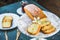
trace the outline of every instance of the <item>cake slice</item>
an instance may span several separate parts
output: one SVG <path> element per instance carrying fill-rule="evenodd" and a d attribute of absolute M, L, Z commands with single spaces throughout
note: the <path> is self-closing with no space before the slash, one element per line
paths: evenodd
<path fill-rule="evenodd" d="M 34 17 L 45 18 L 46 18 L 46 16 L 42 11 L 40 8 L 33 4 L 28 4 L 30 5 L 26 5 L 24 8 L 26 14 L 33 20 L 34 20 Z"/>
<path fill-rule="evenodd" d="M 48 20 L 46 19 L 48 18 L 44 18 L 40 20 L 41 22 L 41 26 L 45 26 L 50 24 L 52 23 Z"/>
<path fill-rule="evenodd" d="M 10 28 L 11 27 L 13 18 L 10 16 L 5 16 L 2 21 L 2 27 L 5 28 Z"/>
<path fill-rule="evenodd" d="M 55 31 L 57 29 L 54 28 L 49 29 L 51 30 L 47 30 L 43 33 L 48 34 L 49 34 Z"/>
<path fill-rule="evenodd" d="M 55 31 L 57 29 L 51 25 L 46 26 L 42 27 L 42 29 L 41 29 L 43 33 L 48 34 L 49 34 Z"/>
<path fill-rule="evenodd" d="M 33 23 L 33 24 L 30 25 L 27 30 L 29 34 L 35 35 L 40 32 L 41 26 L 38 24 Z"/>

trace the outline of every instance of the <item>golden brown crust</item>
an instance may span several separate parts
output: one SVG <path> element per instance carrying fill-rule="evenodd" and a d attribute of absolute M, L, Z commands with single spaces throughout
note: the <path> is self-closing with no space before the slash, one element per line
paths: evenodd
<path fill-rule="evenodd" d="M 34 18 L 30 12 L 26 9 L 24 7 L 25 11 L 25 12 L 29 17 L 30 18 L 33 20 L 34 20 Z"/>

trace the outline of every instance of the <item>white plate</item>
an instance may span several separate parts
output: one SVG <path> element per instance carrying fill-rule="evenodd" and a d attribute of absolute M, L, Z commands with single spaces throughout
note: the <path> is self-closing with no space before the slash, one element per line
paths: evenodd
<path fill-rule="evenodd" d="M 0 14 L 0 29 L 3 30 L 7 30 L 15 28 L 17 25 L 17 21 L 18 23 L 19 16 L 13 13 L 2 13 L 4 14 Z M 13 18 L 12 26 L 9 28 L 3 28 L 2 25 L 2 21 L 4 17 L 5 16 L 12 16 Z"/>
<path fill-rule="evenodd" d="M 56 29 L 56 31 L 50 34 L 45 34 L 41 32 L 37 35 L 31 35 L 27 32 L 27 28 L 29 24 L 30 25 L 32 20 L 25 14 L 21 16 L 19 20 L 20 20 L 18 23 L 18 28 L 20 31 L 28 36 L 33 37 L 43 37 L 44 38 L 49 37 L 55 35 L 58 31 L 59 33 L 60 27 L 60 23 L 59 25 L 57 20 L 59 20 L 59 17 L 52 13 L 47 11 L 43 11 L 44 13 L 45 15 L 46 13 L 46 17 L 47 15 L 49 22 L 50 20 L 52 24 Z"/>
<path fill-rule="evenodd" d="M 17 9 L 17 13 L 20 15 L 21 15 L 25 14 L 22 12 L 22 7 L 21 7 Z"/>

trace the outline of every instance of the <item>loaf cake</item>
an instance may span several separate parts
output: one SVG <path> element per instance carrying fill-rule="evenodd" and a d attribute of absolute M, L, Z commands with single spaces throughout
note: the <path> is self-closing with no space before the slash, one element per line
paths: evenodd
<path fill-rule="evenodd" d="M 39 19 L 46 18 L 46 15 L 44 14 L 40 8 L 33 4 L 29 4 L 30 5 L 26 5 L 24 8 L 26 14 L 33 20 L 34 20 L 34 17 L 38 17 L 41 18 Z"/>
<path fill-rule="evenodd" d="M 4 16 L 3 20 L 2 21 L 2 27 L 5 28 L 10 28 L 11 27 L 13 18 L 10 16 Z"/>

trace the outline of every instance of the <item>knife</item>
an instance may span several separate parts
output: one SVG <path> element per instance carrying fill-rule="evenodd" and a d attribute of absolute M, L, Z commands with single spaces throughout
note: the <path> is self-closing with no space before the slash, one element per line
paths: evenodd
<path fill-rule="evenodd" d="M 18 40 L 18 39 L 20 35 L 20 32 L 17 28 L 17 31 L 16 40 Z"/>
<path fill-rule="evenodd" d="M 8 40 L 7 30 L 6 32 L 5 30 L 5 36 L 6 40 Z"/>

